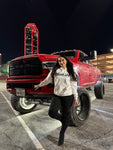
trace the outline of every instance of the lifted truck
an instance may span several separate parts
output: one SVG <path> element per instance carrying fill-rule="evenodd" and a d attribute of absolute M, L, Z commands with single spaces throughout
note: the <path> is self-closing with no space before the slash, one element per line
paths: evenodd
<path fill-rule="evenodd" d="M 71 115 L 72 121 L 75 126 L 79 126 L 83 124 L 87 119 L 89 115 L 90 111 L 90 96 L 89 96 L 87 88 L 94 86 L 94 90 L 96 98 L 100 99 L 103 98 L 104 92 L 104 86 L 102 81 L 101 80 L 101 74 L 99 70 L 93 66 L 91 61 L 89 60 L 96 57 L 94 55 L 94 52 L 90 58 L 86 54 L 79 50 L 65 50 L 67 51 L 56 52 L 52 54 L 37 54 L 24 56 L 16 58 L 10 61 L 9 66 L 9 76 L 7 79 L 7 90 L 12 94 L 11 99 L 11 103 L 13 108 L 17 111 L 21 113 L 26 113 L 30 112 L 35 108 L 37 104 L 45 102 L 50 102 L 53 94 L 53 90 L 54 86 L 52 82 L 46 86 L 39 88 L 36 92 L 34 89 L 34 85 L 39 83 L 46 78 L 48 74 L 52 68 L 55 64 L 59 54 L 63 54 L 68 57 L 73 64 L 74 70 L 76 74 L 78 81 L 78 105 L 74 102 L 73 106 L 71 110 Z"/>

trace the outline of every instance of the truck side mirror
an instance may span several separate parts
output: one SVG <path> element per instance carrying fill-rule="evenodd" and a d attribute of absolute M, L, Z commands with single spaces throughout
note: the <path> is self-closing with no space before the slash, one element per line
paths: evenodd
<path fill-rule="evenodd" d="M 91 60 L 92 59 L 96 59 L 97 57 L 97 51 L 93 50 L 95 51 L 90 51 L 90 56 L 84 56 L 82 59 L 82 61 Z"/>
<path fill-rule="evenodd" d="M 92 59 L 96 59 L 97 57 L 97 51 L 95 49 L 94 51 L 90 51 L 90 58 Z"/>

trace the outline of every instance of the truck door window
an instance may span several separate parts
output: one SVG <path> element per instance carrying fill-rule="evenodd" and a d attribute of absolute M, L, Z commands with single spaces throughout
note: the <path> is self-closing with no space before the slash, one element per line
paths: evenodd
<path fill-rule="evenodd" d="M 91 65 L 91 61 L 89 60 L 87 60 L 88 64 Z"/>
<path fill-rule="evenodd" d="M 79 57 L 79 61 L 84 62 L 82 63 L 86 63 L 86 60 L 83 60 L 83 59 L 85 55 L 84 54 L 80 52 Z"/>
<path fill-rule="evenodd" d="M 88 55 L 84 55 L 86 54 L 80 52 L 79 57 L 79 61 L 84 62 L 82 63 L 90 64 L 91 66 L 91 64 L 90 60 L 88 60 L 82 59 L 86 56 Z"/>

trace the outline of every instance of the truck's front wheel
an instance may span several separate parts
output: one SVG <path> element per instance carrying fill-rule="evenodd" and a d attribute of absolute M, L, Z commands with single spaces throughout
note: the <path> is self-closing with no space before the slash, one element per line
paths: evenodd
<path fill-rule="evenodd" d="M 12 95 L 11 98 L 11 103 L 13 108 L 17 111 L 23 114 L 24 113 L 28 113 L 32 111 L 36 106 L 38 104 L 29 104 L 29 102 L 27 98 L 23 97 L 18 97 L 14 95 Z"/>

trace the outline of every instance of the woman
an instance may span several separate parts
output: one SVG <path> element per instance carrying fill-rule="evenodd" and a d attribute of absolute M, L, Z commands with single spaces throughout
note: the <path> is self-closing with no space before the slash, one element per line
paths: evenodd
<path fill-rule="evenodd" d="M 58 144 L 59 146 L 63 144 L 64 140 L 64 134 L 70 122 L 71 117 L 70 114 L 70 110 L 73 103 L 73 101 L 77 100 L 78 95 L 77 92 L 77 81 L 74 72 L 73 68 L 73 64 L 68 60 L 68 58 L 62 55 L 60 55 L 57 60 L 56 64 L 53 68 L 48 75 L 45 80 L 44 80 L 39 84 L 34 86 L 35 90 L 36 90 L 40 87 L 44 86 L 53 81 L 54 83 L 54 94 L 51 105 L 50 106 L 49 112 L 49 116 L 56 119 L 61 121 L 62 125 L 60 133 L 59 140 Z M 62 115 L 58 113 L 61 105 L 62 111 Z"/>

